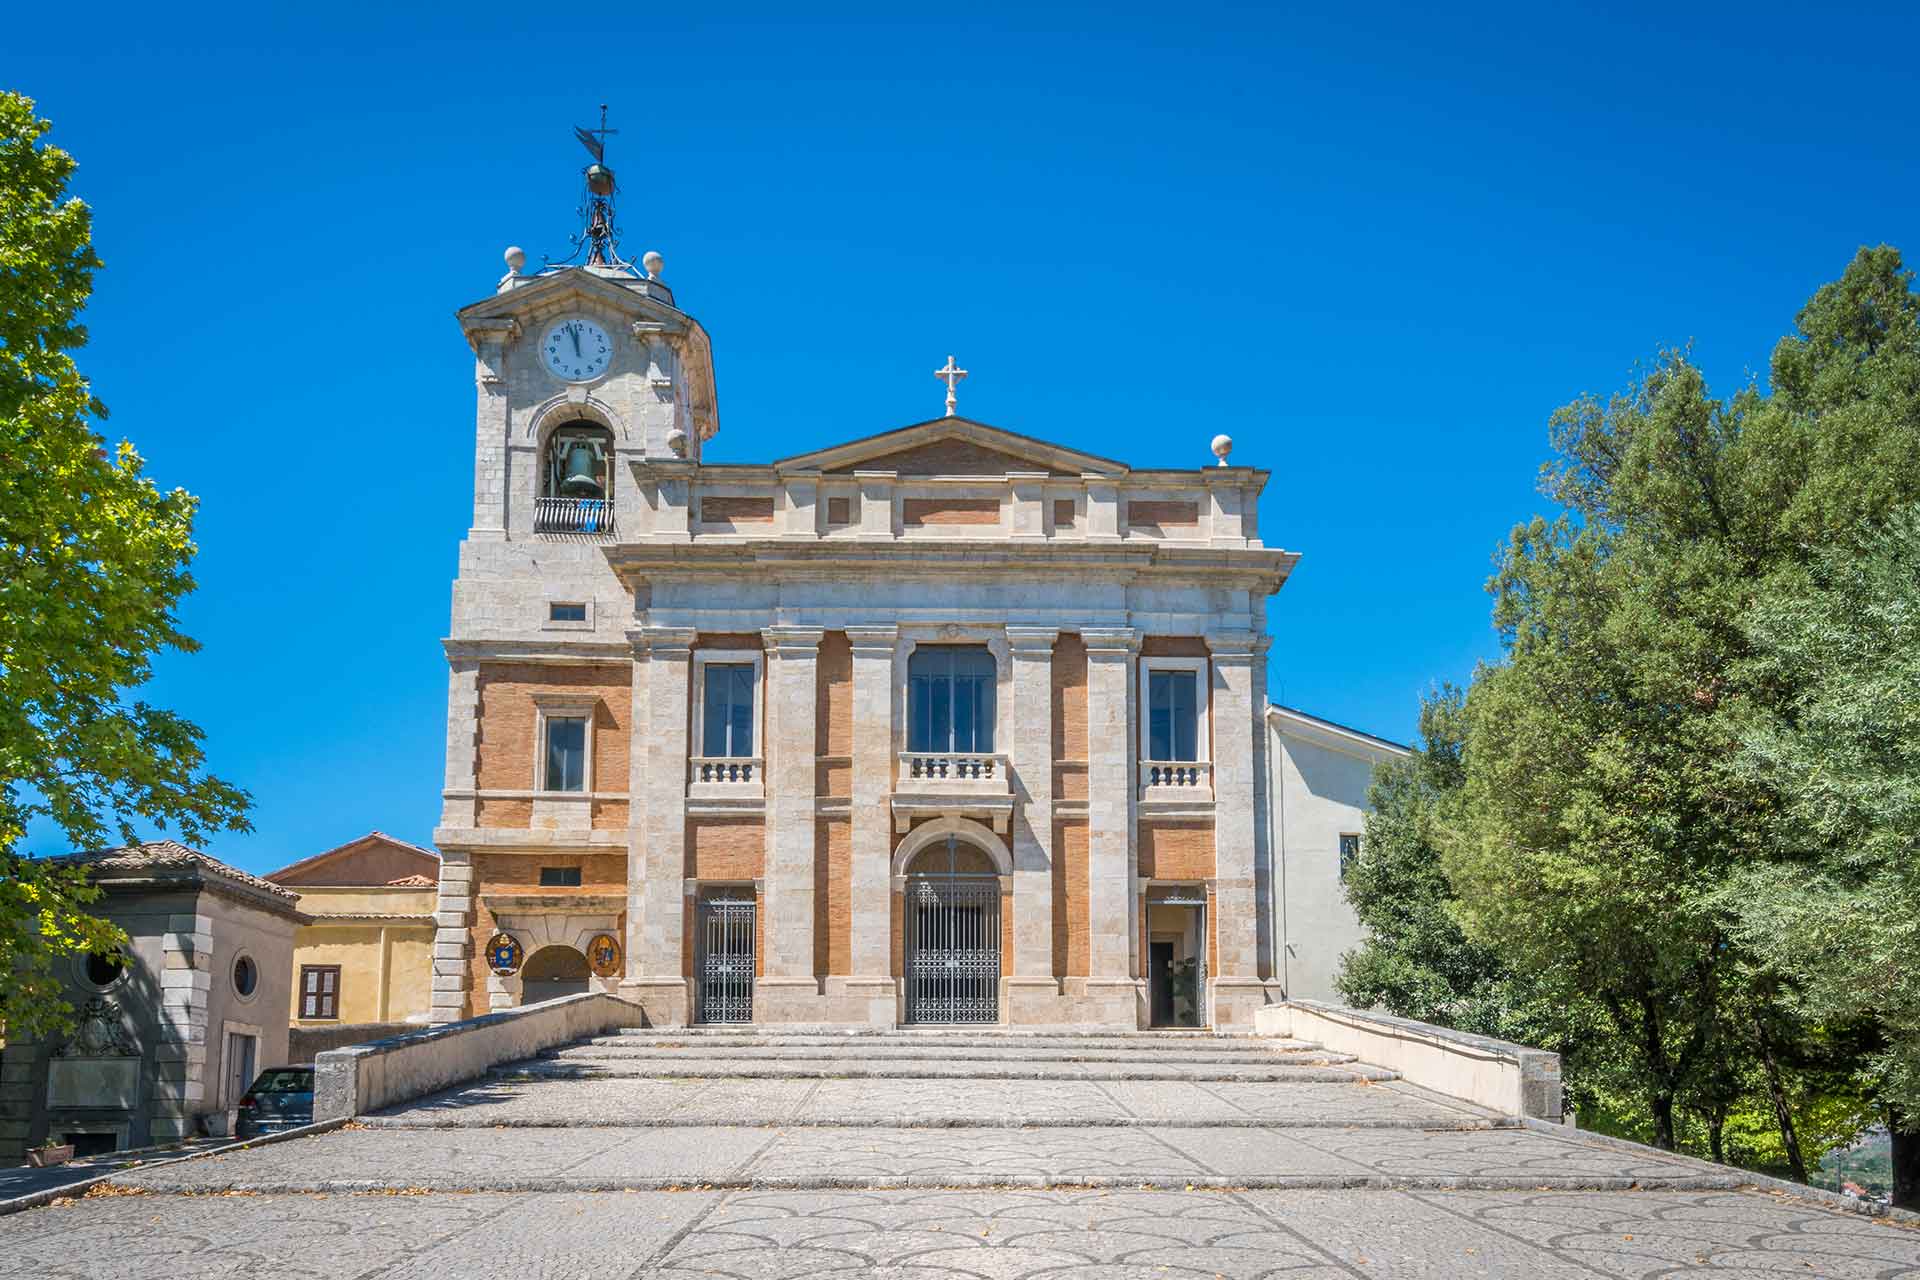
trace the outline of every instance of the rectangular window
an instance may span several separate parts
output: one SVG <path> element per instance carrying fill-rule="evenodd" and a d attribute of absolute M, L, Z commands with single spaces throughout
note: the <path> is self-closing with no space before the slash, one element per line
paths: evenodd
<path fill-rule="evenodd" d="M 340 966 L 302 966 L 300 971 L 301 1019 L 337 1019 L 340 972 Z"/>
<path fill-rule="evenodd" d="M 710 757 L 751 757 L 754 753 L 754 666 L 749 663 L 706 663 L 704 667 L 704 710 L 701 754 Z"/>
<path fill-rule="evenodd" d="M 544 789 L 553 792 L 582 792 L 585 788 L 585 763 L 587 719 L 580 716 L 550 716 L 545 719 L 546 743 Z"/>
<path fill-rule="evenodd" d="M 1353 833 L 1344 833 L 1339 836 L 1339 872 L 1342 879 L 1346 878 L 1351 868 L 1359 856 L 1361 843 L 1361 835 Z"/>
<path fill-rule="evenodd" d="M 578 867 L 556 867 L 544 866 L 540 868 L 539 881 L 541 887 L 579 887 L 582 883 L 582 870 Z"/>
<path fill-rule="evenodd" d="M 1149 758 L 1158 761 L 1197 761 L 1199 713 L 1197 671 L 1177 670 L 1149 670 Z"/>
<path fill-rule="evenodd" d="M 846 497 L 830 497 L 827 501 L 827 523 L 831 526 L 842 526 L 851 523 L 850 504 L 850 499 Z"/>
<path fill-rule="evenodd" d="M 1075 502 L 1071 499 L 1060 499 L 1054 501 L 1053 507 L 1054 515 L 1054 523 L 1057 528 L 1073 528 L 1075 520 Z"/>
<path fill-rule="evenodd" d="M 566 603 L 556 602 L 549 605 L 549 620 L 559 622 L 586 622 L 586 605 L 582 603 Z"/>
<path fill-rule="evenodd" d="M 909 662 L 910 731 L 909 750 L 919 752 L 992 753 L 993 748 L 995 663 L 989 650 L 982 646 L 923 646 L 915 650 Z"/>

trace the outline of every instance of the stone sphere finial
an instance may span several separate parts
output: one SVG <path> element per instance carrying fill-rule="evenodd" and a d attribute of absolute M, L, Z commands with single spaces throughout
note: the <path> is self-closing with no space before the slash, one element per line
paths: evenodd
<path fill-rule="evenodd" d="M 661 254 L 656 251 L 648 251 L 643 255 L 642 264 L 650 280 L 658 280 L 664 265 L 664 259 Z"/>
<path fill-rule="evenodd" d="M 514 245 L 507 248 L 504 253 L 504 261 L 511 272 L 518 273 L 524 265 L 526 260 L 525 252 L 521 247 Z"/>
<path fill-rule="evenodd" d="M 1227 460 L 1233 448 L 1233 442 L 1230 436 L 1223 434 L 1217 434 L 1211 442 L 1211 450 L 1218 460 L 1218 466 L 1228 466 Z"/>

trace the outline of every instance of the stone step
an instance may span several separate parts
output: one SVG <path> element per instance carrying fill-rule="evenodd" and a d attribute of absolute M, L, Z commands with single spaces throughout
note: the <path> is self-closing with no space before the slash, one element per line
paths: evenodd
<path fill-rule="evenodd" d="M 1168 1028 L 1140 1029 L 1062 1025 L 1007 1026 L 996 1024 L 962 1024 L 871 1026 L 831 1024 L 749 1022 L 732 1024 L 702 1024 L 668 1027 L 619 1027 L 619 1035 L 694 1037 L 823 1036 L 838 1039 L 899 1036 L 928 1037 L 985 1036 L 1007 1040 L 1039 1037 L 1079 1039 L 1096 1038 L 1139 1041 L 1212 1040 L 1268 1041 L 1269 1037 L 1203 1028 Z"/>
<path fill-rule="evenodd" d="M 951 1062 L 934 1059 L 901 1063 L 874 1062 L 864 1057 L 798 1062 L 737 1061 L 709 1064 L 691 1059 L 664 1061 L 624 1060 L 533 1059 L 494 1068 L 489 1075 L 499 1080 L 590 1079 L 625 1077 L 697 1079 L 945 1079 L 984 1080 L 1159 1080 L 1177 1082 L 1261 1082 L 1266 1083 L 1387 1081 L 1400 1079 L 1396 1072 L 1356 1063 L 1344 1066 L 1212 1066 L 1189 1064 L 1040 1062 Z"/>
<path fill-rule="evenodd" d="M 1351 1055 L 1306 1049 L 1200 1053 L 1169 1047 L 1150 1050 L 988 1046 L 971 1047 L 884 1042 L 859 1047 L 861 1061 L 911 1062 L 915 1061 L 1029 1063 L 1061 1062 L 1088 1063 L 1189 1064 L 1219 1066 L 1242 1065 L 1334 1066 L 1356 1061 Z M 847 1045 L 779 1046 L 741 1046 L 714 1044 L 643 1046 L 627 1041 L 602 1040 L 546 1053 L 541 1057 L 577 1061 L 628 1061 L 665 1063 L 792 1062 L 845 1060 Z"/>
<path fill-rule="evenodd" d="M 622 1030 L 619 1034 L 594 1037 L 586 1042 L 597 1046 L 652 1047 L 662 1048 L 697 1047 L 729 1051 L 742 1048 L 805 1048 L 835 1046 L 864 1055 L 876 1047 L 936 1047 L 943 1050 L 993 1048 L 1009 1050 L 1048 1049 L 1123 1050 L 1178 1053 L 1183 1055 L 1316 1050 L 1324 1046 L 1305 1040 L 1240 1036 L 1165 1036 L 1161 1033 L 1084 1035 L 1004 1033 L 977 1030 L 937 1032 L 898 1030 L 859 1033 L 857 1040 L 844 1033 L 791 1032 L 763 1028 L 731 1034 L 702 1034 L 697 1030 Z"/>

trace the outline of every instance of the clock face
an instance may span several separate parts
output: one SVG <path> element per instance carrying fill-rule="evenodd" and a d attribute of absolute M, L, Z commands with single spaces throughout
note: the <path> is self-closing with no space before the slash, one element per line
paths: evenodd
<path fill-rule="evenodd" d="M 541 344 L 541 356 L 550 371 L 565 381 L 586 381 L 599 377 L 609 367 L 613 346 L 605 330 L 590 320 L 575 317 L 562 320 L 548 330 Z"/>

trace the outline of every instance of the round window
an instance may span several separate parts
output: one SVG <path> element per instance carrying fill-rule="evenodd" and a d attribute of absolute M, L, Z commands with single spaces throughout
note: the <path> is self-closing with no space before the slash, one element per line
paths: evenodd
<path fill-rule="evenodd" d="M 124 956 L 117 952 L 90 954 L 85 957 L 85 973 L 89 982 L 98 987 L 108 987 L 117 981 L 125 971 L 126 963 Z"/>
<path fill-rule="evenodd" d="M 233 983 L 236 990 L 242 997 L 251 996 L 255 991 L 258 979 L 257 966 L 250 956 L 242 955 L 235 962 L 233 970 Z"/>

